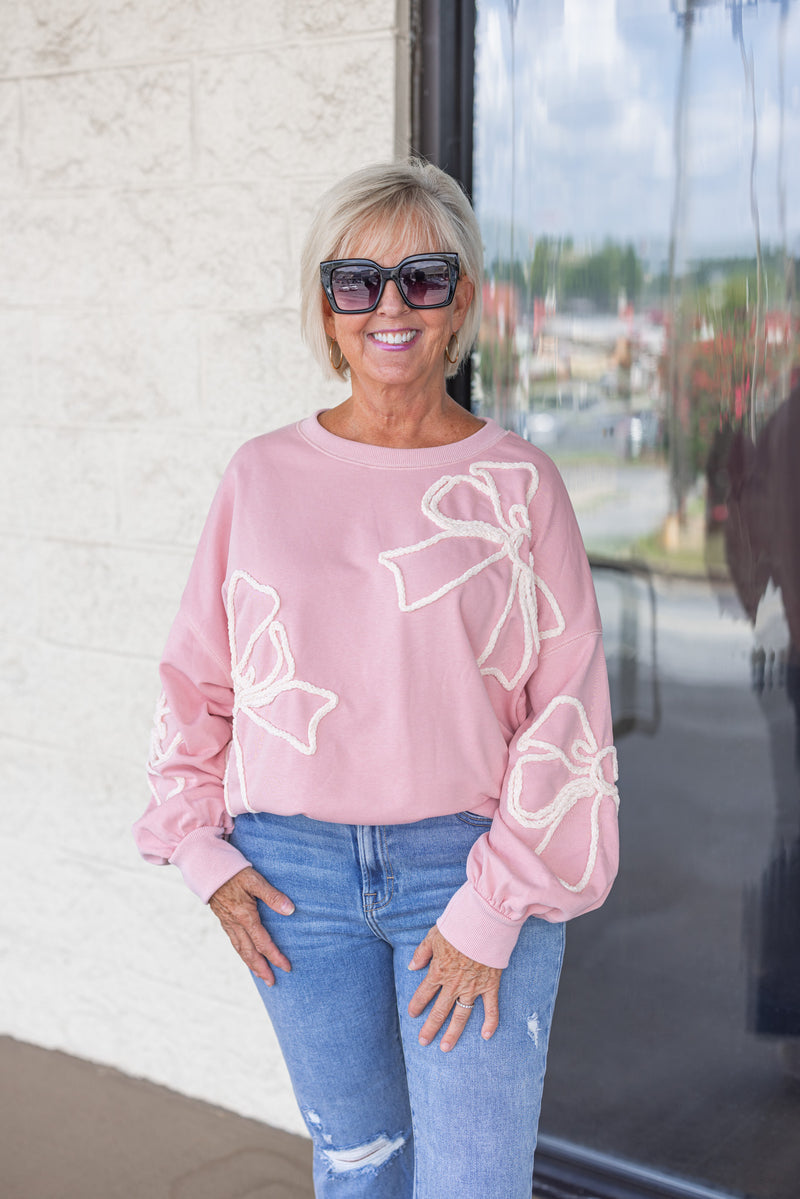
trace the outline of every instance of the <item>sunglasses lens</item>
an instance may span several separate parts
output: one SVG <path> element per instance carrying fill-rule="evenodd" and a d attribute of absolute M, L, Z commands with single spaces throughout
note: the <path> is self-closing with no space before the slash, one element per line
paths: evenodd
<path fill-rule="evenodd" d="M 410 306 L 418 308 L 445 306 L 453 300 L 455 284 L 448 260 L 434 255 L 422 255 L 409 259 L 392 272 L 362 260 L 341 261 L 336 267 L 331 264 L 329 279 L 329 296 L 339 311 L 346 313 L 367 313 L 375 308 L 381 294 L 383 280 L 393 277 L 397 281 L 406 303 Z"/>
<path fill-rule="evenodd" d="M 403 266 L 400 275 L 401 288 L 408 303 L 417 307 L 428 307 L 446 304 L 450 293 L 450 271 L 446 261 L 437 259 L 411 261 Z"/>
<path fill-rule="evenodd" d="M 360 266 L 343 266 L 334 269 L 331 274 L 331 288 L 335 301 L 339 308 L 346 312 L 358 312 L 367 310 L 374 305 L 380 290 L 381 278 L 379 272 L 370 266 L 362 265 Z"/>

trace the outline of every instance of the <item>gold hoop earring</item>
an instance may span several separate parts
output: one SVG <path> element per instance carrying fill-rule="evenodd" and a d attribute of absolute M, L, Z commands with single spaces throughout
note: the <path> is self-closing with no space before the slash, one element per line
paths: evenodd
<path fill-rule="evenodd" d="M 445 356 L 450 364 L 454 365 L 458 362 L 460 354 L 460 345 L 457 333 L 453 333 L 447 344 L 445 351 Z M 455 339 L 455 355 L 451 357 L 450 348 L 454 337 Z"/>
<path fill-rule="evenodd" d="M 329 360 L 332 368 L 338 373 L 344 360 L 343 352 L 335 339 L 332 339 L 329 345 Z M 339 354 L 338 361 L 334 363 L 334 354 L 333 356 L 334 347 L 338 348 Z"/>

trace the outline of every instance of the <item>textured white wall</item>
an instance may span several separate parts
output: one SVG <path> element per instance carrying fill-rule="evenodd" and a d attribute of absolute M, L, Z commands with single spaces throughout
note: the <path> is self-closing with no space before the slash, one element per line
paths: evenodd
<path fill-rule="evenodd" d="M 0 480 L 0 576 L 2 580 L 0 761 L 2 765 L 0 952 L 0 1031 L 122 1068 L 291 1130 L 301 1127 L 269 1027 L 250 981 L 212 917 L 171 871 L 141 864 L 128 831 L 147 801 L 143 770 L 157 685 L 156 662 L 179 598 L 201 523 L 224 464 L 240 441 L 344 396 L 339 384 L 325 382 L 300 344 L 297 328 L 297 259 L 310 205 L 329 182 L 365 162 L 405 152 L 408 20 L 400 0 L 0 0 Z"/>

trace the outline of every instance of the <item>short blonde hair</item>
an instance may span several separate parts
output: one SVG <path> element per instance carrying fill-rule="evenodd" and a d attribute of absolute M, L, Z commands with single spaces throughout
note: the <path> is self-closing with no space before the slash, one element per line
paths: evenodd
<path fill-rule="evenodd" d="M 461 276 L 473 282 L 474 294 L 459 334 L 459 356 L 454 364 L 445 358 L 446 376 L 454 376 L 475 342 L 480 324 L 483 269 L 483 248 L 479 227 L 469 200 L 457 182 L 439 168 L 415 157 L 393 163 L 376 164 L 360 169 L 337 183 L 322 196 L 304 244 L 301 259 L 301 327 L 304 340 L 325 371 L 330 370 L 329 341 L 322 318 L 327 302 L 319 277 L 319 262 L 351 255 L 366 233 L 374 237 L 375 253 L 391 249 L 399 234 L 418 230 L 430 251 L 453 251 L 459 254 Z M 349 374 L 348 363 L 343 359 L 338 372 L 345 379 Z"/>

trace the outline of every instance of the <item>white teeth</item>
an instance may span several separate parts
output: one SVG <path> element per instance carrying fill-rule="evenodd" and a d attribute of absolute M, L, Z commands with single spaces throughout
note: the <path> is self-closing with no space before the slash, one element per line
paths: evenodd
<path fill-rule="evenodd" d="M 395 333 L 388 332 L 386 333 L 373 333 L 374 340 L 387 344 L 403 344 L 412 340 L 415 335 L 415 331 L 405 331 L 407 332 Z"/>

